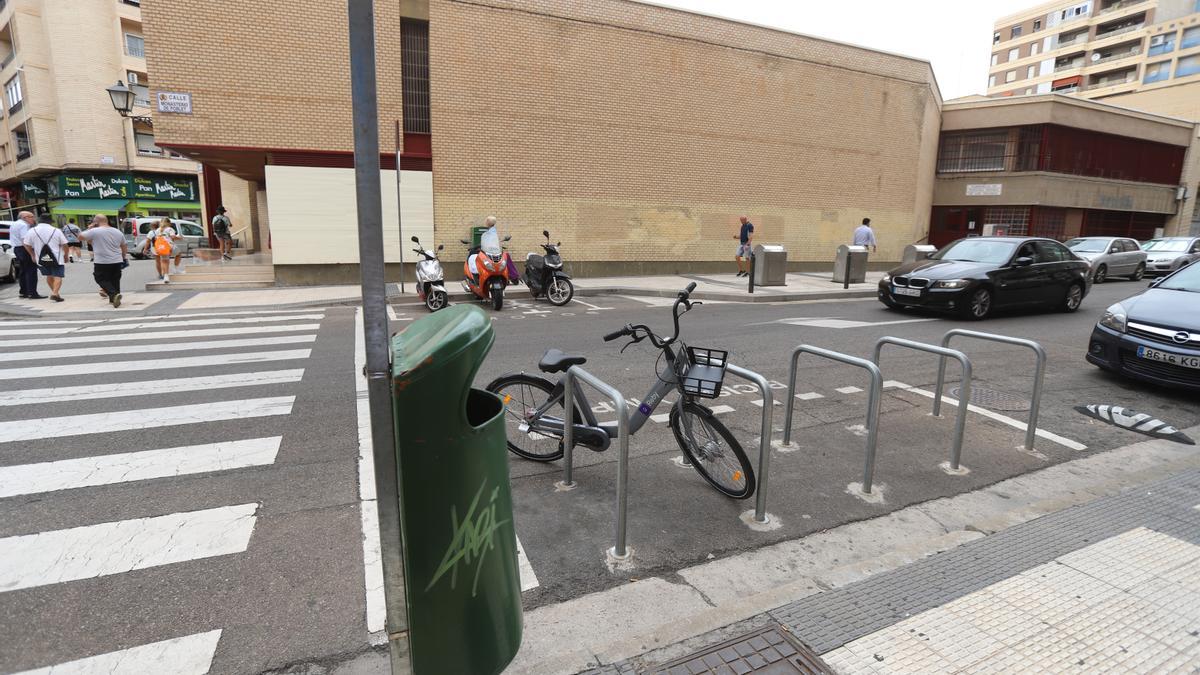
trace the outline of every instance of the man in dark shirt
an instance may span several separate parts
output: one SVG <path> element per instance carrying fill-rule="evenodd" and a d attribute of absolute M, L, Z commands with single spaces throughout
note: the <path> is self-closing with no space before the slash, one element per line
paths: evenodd
<path fill-rule="evenodd" d="M 739 234 L 733 237 L 739 240 L 739 244 L 735 257 L 739 270 L 736 276 L 740 277 L 749 275 L 750 262 L 752 253 L 751 242 L 754 229 L 753 225 L 746 216 L 741 216 L 739 220 L 741 224 Z"/>

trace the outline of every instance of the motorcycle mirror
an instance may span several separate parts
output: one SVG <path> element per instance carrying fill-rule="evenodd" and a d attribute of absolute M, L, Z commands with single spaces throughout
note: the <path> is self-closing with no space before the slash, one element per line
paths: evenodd
<path fill-rule="evenodd" d="M 414 236 L 411 237 L 411 241 L 415 243 L 419 243 L 419 241 L 418 237 L 414 235 Z"/>
<path fill-rule="evenodd" d="M 510 236 L 512 235 L 506 235 L 503 239 L 504 242 L 510 241 L 512 237 Z"/>
<path fill-rule="evenodd" d="M 461 243 L 468 246 L 472 245 L 468 241 L 464 239 L 460 239 L 460 243 Z"/>
<path fill-rule="evenodd" d="M 549 239 L 549 234 L 547 230 L 543 230 L 542 234 L 548 239 Z"/>
<path fill-rule="evenodd" d="M 556 246 L 561 246 L 561 241 L 560 241 L 556 243 Z"/>
<path fill-rule="evenodd" d="M 440 251 L 444 249 L 444 244 L 440 245 L 438 245 L 437 250 Z"/>

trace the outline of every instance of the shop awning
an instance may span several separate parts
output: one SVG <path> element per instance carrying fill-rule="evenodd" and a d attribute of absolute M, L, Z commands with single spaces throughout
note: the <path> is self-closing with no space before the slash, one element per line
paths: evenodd
<path fill-rule="evenodd" d="M 126 202 L 120 200 L 102 199 L 66 199 L 50 203 L 49 207 L 51 214 L 62 215 L 89 215 L 100 214 L 116 216 L 125 206 Z"/>
<path fill-rule="evenodd" d="M 129 203 L 125 211 L 132 213 L 140 213 L 147 212 L 151 210 L 162 211 L 190 211 L 199 212 L 202 204 L 198 201 L 185 202 L 179 201 L 137 200 Z"/>

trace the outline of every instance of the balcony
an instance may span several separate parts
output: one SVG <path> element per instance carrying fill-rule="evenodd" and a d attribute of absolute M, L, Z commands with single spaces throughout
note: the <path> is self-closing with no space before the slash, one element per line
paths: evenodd
<path fill-rule="evenodd" d="M 1081 44 L 1087 42 L 1088 34 L 1085 30 L 1085 32 L 1073 35 L 1068 38 L 1060 38 L 1054 48 L 1055 49 L 1071 46 L 1077 44 Z"/>
<path fill-rule="evenodd" d="M 1056 63 L 1054 70 L 1054 72 L 1059 72 L 1079 68 L 1084 65 L 1084 60 L 1081 58 L 1072 61 L 1060 64 Z"/>
<path fill-rule="evenodd" d="M 1140 47 L 1134 49 L 1117 52 L 1107 55 L 1095 60 L 1091 61 L 1091 65 L 1105 64 L 1106 63 L 1139 55 L 1142 51 Z"/>
<path fill-rule="evenodd" d="M 1097 16 L 1108 14 L 1122 10 L 1145 2 L 1148 0 L 1119 0 L 1119 1 L 1101 9 L 1097 14 Z"/>
<path fill-rule="evenodd" d="M 1100 40 L 1109 38 L 1128 33 L 1144 28 L 1145 24 L 1141 22 L 1140 23 L 1125 26 L 1103 32 L 1097 32 L 1095 40 Z"/>
<path fill-rule="evenodd" d="M 1090 90 L 1103 88 L 1137 82 L 1137 70 L 1135 68 L 1124 72 L 1093 78 L 1089 83 L 1087 88 Z"/>

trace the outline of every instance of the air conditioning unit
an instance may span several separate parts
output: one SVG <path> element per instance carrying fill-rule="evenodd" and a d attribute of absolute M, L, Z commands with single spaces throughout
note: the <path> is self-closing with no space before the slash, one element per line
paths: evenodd
<path fill-rule="evenodd" d="M 1150 41 L 1150 46 L 1159 46 L 1164 44 L 1166 36 L 1164 35 L 1157 36 L 1153 36 Z"/>

